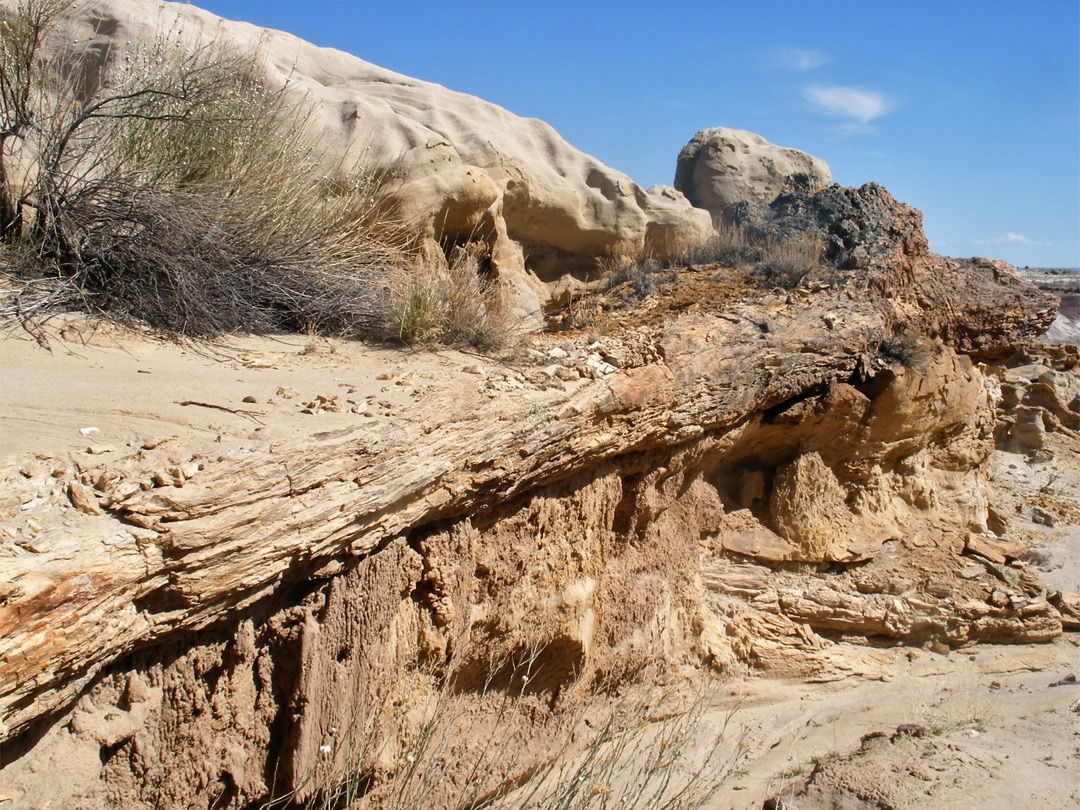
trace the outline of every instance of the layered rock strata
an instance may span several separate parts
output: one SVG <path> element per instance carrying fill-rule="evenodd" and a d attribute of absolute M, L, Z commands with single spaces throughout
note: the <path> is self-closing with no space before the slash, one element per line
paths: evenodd
<path fill-rule="evenodd" d="M 532 650 L 542 676 L 532 682 L 527 711 L 548 718 L 594 676 L 628 671 L 644 659 L 725 669 L 752 666 L 814 678 L 833 675 L 839 643 L 928 645 L 945 650 L 971 641 L 1040 642 L 1060 634 L 1067 598 L 1047 593 L 993 502 L 987 467 L 996 439 L 1037 455 L 1038 428 L 1076 430 L 1071 378 L 978 364 L 1005 358 L 1054 319 L 1054 302 L 998 267 L 929 255 L 917 213 L 876 186 L 824 189 L 793 174 L 774 199 L 728 205 L 720 214 L 768 234 L 820 233 L 831 265 L 811 267 L 789 290 L 743 284 L 734 271 L 717 266 L 686 268 L 679 284 L 698 284 L 693 302 L 626 332 L 537 343 L 535 362 L 514 368 L 476 359 L 415 389 L 407 409 L 374 392 L 366 403 L 325 394 L 304 401 L 283 390 L 289 430 L 161 438 L 141 433 L 126 446 L 24 454 L 4 461 L 0 502 L 0 735 L 6 779 L 19 780 L 32 804 L 35 774 L 69 766 L 68 800 L 133 807 L 241 807 L 276 796 L 304 797 L 343 775 L 356 751 L 357 714 L 372 701 L 403 706 L 452 668 L 463 700 L 506 687 L 502 662 Z M 613 246 L 684 237 L 710 220 L 673 191 L 645 192 L 568 146 L 545 125 L 292 39 L 168 5 L 195 33 L 264 44 L 270 65 L 313 92 L 346 165 L 376 129 L 369 153 L 376 162 L 402 158 L 398 207 L 435 244 L 487 233 L 496 270 L 517 290 L 521 311 L 539 312 L 569 275 Z M 84 35 L 103 45 L 154 30 L 161 5 L 102 3 Z M 210 408 L 263 427 L 264 410 L 219 405 L 194 394 L 176 405 Z M 336 414 L 334 428 L 314 430 L 304 420 Z M 659 309 L 659 292 L 640 309 Z"/>
<path fill-rule="evenodd" d="M 962 352 L 981 358 L 1001 358 L 1011 353 L 1019 341 L 1032 339 L 1046 331 L 1056 319 L 1059 301 L 987 259 L 954 259 L 931 253 L 922 227 L 922 215 L 917 209 L 897 201 L 877 183 L 869 183 L 857 189 L 834 185 L 818 189 L 813 178 L 793 175 L 776 198 L 766 205 L 746 201 L 725 207 L 723 217 L 756 233 L 783 240 L 809 233 L 819 237 L 823 245 L 823 267 L 811 270 L 809 277 L 819 288 L 845 288 L 879 302 L 891 326 L 898 351 L 903 352 L 903 331 L 907 329 L 944 340 Z"/>
<path fill-rule="evenodd" d="M 591 673 L 613 673 L 646 655 L 726 667 L 742 661 L 785 671 L 829 668 L 817 654 L 837 640 L 872 639 L 956 646 L 970 640 L 1039 641 L 1060 633 L 1061 620 L 1038 581 L 976 552 L 995 545 L 984 465 L 993 447 L 995 389 L 969 359 L 941 341 L 921 341 L 902 364 L 880 352 L 887 325 L 880 312 L 847 297 L 762 294 L 738 304 L 682 315 L 655 332 L 593 348 L 605 360 L 569 376 L 572 354 L 501 389 L 479 387 L 471 370 L 433 401 L 419 400 L 407 423 L 387 431 L 365 420 L 328 434 L 228 452 L 209 446 L 147 443 L 106 462 L 92 454 L 25 461 L 8 485 L 36 508 L 6 515 L 10 545 L 0 579 L 0 704 L 8 750 L 58 716 L 54 731 L 99 746 L 107 762 L 101 777 L 131 805 L 179 805 L 194 778 L 206 803 L 242 805 L 276 790 L 302 789 L 337 729 L 347 728 L 356 690 L 391 687 L 397 674 L 420 663 L 458 661 L 482 681 L 489 662 L 542 643 L 549 700 Z M 447 413 L 448 400 L 472 403 L 468 414 Z"/>

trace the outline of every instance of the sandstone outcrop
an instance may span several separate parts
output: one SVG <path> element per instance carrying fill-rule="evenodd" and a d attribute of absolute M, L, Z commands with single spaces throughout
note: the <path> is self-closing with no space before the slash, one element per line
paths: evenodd
<path fill-rule="evenodd" d="M 553 349 L 542 366 L 509 375 L 493 364 L 472 365 L 414 402 L 403 421 L 373 421 L 357 410 L 336 414 L 343 426 L 305 438 L 135 442 L 129 450 L 15 460 L 4 480 L 14 499 L 5 516 L 5 564 L 0 575 L 0 707 L 9 744 L 58 717 L 53 733 L 109 752 L 104 778 L 129 806 L 186 803 L 194 779 L 200 802 L 237 805 L 304 785 L 351 709 L 339 697 L 361 687 L 387 690 L 410 665 L 456 659 L 483 682 L 488 663 L 542 640 L 550 699 L 588 673 L 615 672 L 646 655 L 726 667 L 742 660 L 781 672 L 815 671 L 814 654 L 838 640 L 877 638 L 955 646 L 971 640 L 1034 641 L 1058 635 L 1062 622 L 1039 584 L 971 553 L 973 534 L 993 541 L 985 463 L 993 447 L 993 390 L 973 362 L 938 341 L 920 341 L 902 366 L 879 350 L 886 327 L 880 312 L 851 297 L 826 293 L 806 302 L 766 293 L 713 310 L 685 314 L 650 332 L 606 339 L 585 353 L 620 363 L 578 361 L 578 350 Z M 467 412 L 447 411 L 447 402 L 470 403 Z M 287 400 L 301 418 L 304 397 Z"/>
<path fill-rule="evenodd" d="M 997 446 L 1012 452 L 1045 456 L 1046 432 L 1059 431 L 1080 439 L 1080 380 L 1075 372 L 1080 362 L 1073 347 L 1066 347 L 1019 352 L 1004 363 L 989 367 L 1000 385 L 999 417 L 996 432 Z"/>
<path fill-rule="evenodd" d="M 313 127 L 328 172 L 346 174 L 357 169 L 388 173 L 387 190 L 398 217 L 419 237 L 429 260 L 463 240 L 484 242 L 490 250 L 492 271 L 507 284 L 516 313 L 537 325 L 557 282 L 570 274 L 595 275 L 596 259 L 618 249 L 649 250 L 663 259 L 672 250 L 709 235 L 709 217 L 671 188 L 641 189 L 628 177 L 574 148 L 544 121 L 519 117 L 487 101 L 389 71 L 337 50 L 316 47 L 290 35 L 224 20 L 190 5 L 149 0 L 101 0 L 88 12 L 80 9 L 59 43 L 79 42 L 93 72 L 103 71 L 140 41 L 151 42 L 163 31 L 181 31 L 185 37 L 243 51 L 254 49 L 263 57 L 268 80 L 278 85 L 287 83 L 316 106 Z"/>
<path fill-rule="evenodd" d="M 836 270 L 816 280 L 823 284 L 856 290 L 881 302 L 894 329 L 894 350 L 903 352 L 903 329 L 910 327 L 919 333 L 939 337 L 961 352 L 984 358 L 999 358 L 1010 353 L 1019 341 L 1031 339 L 1045 332 L 1054 321 L 1059 306 L 1056 298 L 986 259 L 954 259 L 930 253 L 918 210 L 897 201 L 880 185 L 871 182 L 857 189 L 835 185 L 819 190 L 810 178 L 797 176 L 789 179 L 782 193 L 767 206 L 745 202 L 730 206 L 724 216 L 753 231 L 785 239 L 803 233 L 819 234 L 824 246 L 824 260 Z"/>
<path fill-rule="evenodd" d="M 683 148 L 678 155 L 674 185 L 692 204 L 718 216 L 727 205 L 745 201 L 757 204 L 770 204 L 779 194 L 788 180 L 795 175 L 806 175 L 815 187 L 828 186 L 832 179 L 831 171 L 824 161 L 800 151 L 771 144 L 761 136 L 743 130 L 715 127 L 698 132 Z"/>

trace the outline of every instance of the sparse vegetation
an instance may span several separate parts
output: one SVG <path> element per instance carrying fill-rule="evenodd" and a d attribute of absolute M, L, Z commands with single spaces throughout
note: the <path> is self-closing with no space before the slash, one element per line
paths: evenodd
<path fill-rule="evenodd" d="M 879 343 L 878 350 L 881 357 L 889 363 L 909 368 L 915 363 L 918 356 L 921 338 L 916 330 L 901 324 L 895 324 L 890 333 L 885 335 Z"/>
<path fill-rule="evenodd" d="M 706 241 L 682 246 L 673 257 L 677 262 L 687 265 L 696 265 L 716 263 L 734 267 L 746 264 L 749 260 L 749 254 L 752 247 L 752 240 L 748 231 L 745 227 L 733 223 L 719 222 L 716 226 L 715 234 Z"/>
<path fill-rule="evenodd" d="M 638 251 L 622 248 L 597 260 L 597 269 L 604 288 L 608 290 L 629 283 L 631 298 L 643 299 L 654 292 L 658 286 L 671 281 L 670 272 L 666 272 L 662 264 L 645 251 Z"/>
<path fill-rule="evenodd" d="M 525 412 L 525 419 L 530 422 L 535 423 L 547 423 L 553 421 L 557 418 L 551 411 L 548 402 L 540 401 L 542 402 L 533 402 Z"/>
<path fill-rule="evenodd" d="M 622 244 L 597 260 L 597 278 L 585 283 L 585 292 L 574 297 L 552 320 L 553 327 L 586 330 L 598 336 L 608 334 L 615 324 L 626 324 L 626 314 L 644 300 L 658 293 L 669 309 L 680 310 L 698 303 L 670 285 L 679 284 L 683 268 L 689 268 L 693 279 L 689 288 L 696 288 L 704 298 L 735 298 L 763 288 L 793 289 L 804 283 L 822 264 L 823 250 L 820 235 L 815 232 L 798 233 L 789 237 L 758 233 L 747 227 L 721 223 L 712 237 L 705 241 L 681 246 L 671 251 L 667 265 L 658 261 L 648 249 Z M 815 278 L 824 278 L 824 273 L 816 273 Z"/>
<path fill-rule="evenodd" d="M 497 281 L 485 277 L 481 270 L 481 252 L 477 244 L 454 248 L 447 266 L 397 271 L 388 298 L 388 334 L 406 344 L 442 342 L 467 345 L 485 351 L 503 348 L 514 340 L 515 330 L 505 299 L 505 292 Z"/>
<path fill-rule="evenodd" d="M 345 177 L 326 166 L 309 129 L 313 108 L 289 88 L 270 84 L 257 53 L 241 53 L 222 45 L 192 44 L 175 30 L 109 61 L 90 85 L 83 66 L 89 54 L 68 51 L 56 59 L 58 27 L 69 4 L 55 0 L 25 0 L 0 15 L 0 101 L 0 269 L 6 280 L 0 314 L 27 319 L 62 306 L 74 306 L 113 318 L 137 320 L 176 335 L 202 337 L 240 331 L 293 331 L 324 334 L 389 337 L 409 343 L 439 340 L 493 350 L 508 341 L 510 330 L 499 286 L 482 278 L 475 250 L 458 251 L 446 268 L 418 268 L 410 262 L 405 233 L 386 218 L 381 174 L 361 170 Z"/>
<path fill-rule="evenodd" d="M 666 285 L 679 282 L 681 267 L 698 267 L 714 264 L 737 271 L 751 286 L 795 289 L 822 264 L 823 248 L 820 236 L 817 232 L 803 232 L 784 237 L 771 233 L 759 233 L 746 226 L 721 222 L 711 238 L 701 242 L 681 246 L 673 251 L 668 266 L 664 266 L 646 251 L 621 248 L 598 260 L 597 265 L 601 281 L 597 292 L 573 303 L 564 323 L 576 328 L 593 328 L 597 322 L 604 321 L 607 311 L 629 307 L 655 293 Z"/>
<path fill-rule="evenodd" d="M 564 327 L 587 330 L 600 336 L 608 334 L 612 325 L 612 320 L 607 307 L 600 294 L 588 289 L 585 293 L 572 299 L 561 323 Z"/>
<path fill-rule="evenodd" d="M 798 287 L 821 262 L 823 254 L 823 248 L 820 235 L 815 232 L 807 231 L 786 237 L 771 235 L 764 237 L 759 244 L 763 256 L 756 264 L 755 271 L 767 285 L 790 289 Z"/>
<path fill-rule="evenodd" d="M 727 722 L 702 751 L 690 749 L 711 698 L 708 688 L 691 694 L 640 683 L 590 692 L 561 714 L 551 714 L 537 726 L 543 695 L 534 693 L 532 684 L 544 680 L 536 653 L 523 655 L 508 668 L 492 666 L 491 671 L 508 676 L 499 688 L 491 675 L 478 690 L 462 689 L 452 673 L 431 689 L 432 676 L 422 676 L 410 690 L 415 699 L 401 707 L 402 715 L 392 715 L 384 702 L 375 710 L 359 710 L 354 727 L 339 734 L 334 746 L 343 746 L 344 769 L 330 766 L 339 751 L 326 752 L 327 766 L 302 788 L 308 810 L 361 806 L 383 810 L 418 810 L 433 807 L 503 810 L 531 808 L 632 808 L 643 810 L 690 810 L 704 806 L 731 772 L 743 749 L 736 739 L 726 740 Z M 406 716 L 424 719 L 409 729 Z M 297 797 L 281 799 L 288 806 Z"/>
<path fill-rule="evenodd" d="M 750 276 L 763 285 L 794 289 L 822 262 L 824 252 L 821 237 L 817 232 L 806 231 L 784 236 L 773 233 L 759 233 L 741 224 L 720 221 L 713 237 L 704 242 L 685 246 L 676 257 L 679 263 L 690 265 L 717 263 L 735 268 L 752 271 Z"/>
<path fill-rule="evenodd" d="M 385 221 L 379 203 L 380 177 L 365 173 L 329 180 L 306 130 L 310 109 L 287 89 L 264 81 L 258 56 L 215 45 L 190 45 L 172 31 L 109 62 L 91 84 L 80 67 L 86 54 L 44 55 L 67 3 L 50 0 L 25 0 L 2 16 L 3 204 L 0 216 L 4 268 L 13 289 L 6 311 L 25 316 L 63 301 L 114 317 L 134 318 L 175 334 L 201 336 L 237 331 L 302 330 L 309 322 L 336 332 L 377 333 L 384 315 L 379 277 L 400 258 L 403 241 Z"/>

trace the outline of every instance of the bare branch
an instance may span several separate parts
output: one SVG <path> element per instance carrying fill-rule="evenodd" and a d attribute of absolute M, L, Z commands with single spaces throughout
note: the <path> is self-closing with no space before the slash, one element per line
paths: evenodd
<path fill-rule="evenodd" d="M 386 278 L 403 261 L 404 237 L 386 218 L 381 201 L 382 177 L 366 173 L 327 182 L 307 126 L 313 109 L 290 92 L 267 85 L 258 57 L 215 44 L 190 46 L 167 36 L 115 58 L 98 88 L 76 87 L 81 56 L 48 39 L 48 25 L 23 27 L 5 40 L 6 52 L 23 54 L 18 71 L 5 72 L 3 82 L 22 100 L 15 124 L 3 117 L 0 124 L 22 127 L 25 153 L 37 162 L 32 187 L 19 189 L 8 175 L 3 176 L 3 195 L 12 202 L 1 242 L 10 250 L 29 238 L 42 265 L 77 290 L 79 303 L 115 316 L 136 318 L 180 334 L 207 335 L 243 330 L 305 329 L 309 324 L 339 332 L 380 333 L 384 319 Z M 21 0 L 17 15 L 52 11 L 58 0 Z M 62 56 L 44 60 L 41 52 L 58 47 Z M 29 231 L 19 218 L 26 211 Z"/>

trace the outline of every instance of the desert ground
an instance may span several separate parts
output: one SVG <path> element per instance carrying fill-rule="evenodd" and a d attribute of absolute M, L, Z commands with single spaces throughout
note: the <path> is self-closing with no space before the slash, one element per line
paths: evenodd
<path fill-rule="evenodd" d="M 823 159 L 708 120 L 672 158 L 674 184 L 643 186 L 569 143 L 547 123 L 289 35 L 160 0 L 0 0 L 0 770 L 0 810 L 250 810 L 279 805 L 317 810 L 746 809 L 1060 808 L 1080 806 L 1080 382 L 1075 273 L 1022 273 L 1002 259 L 933 254 L 920 211 L 871 181 L 843 187 Z M 975 244 L 1048 247 L 1015 234 Z"/>

